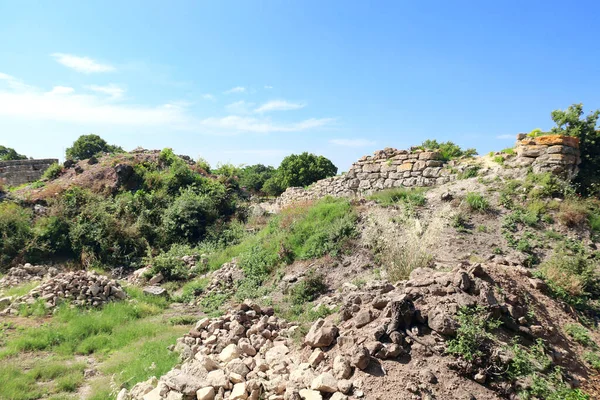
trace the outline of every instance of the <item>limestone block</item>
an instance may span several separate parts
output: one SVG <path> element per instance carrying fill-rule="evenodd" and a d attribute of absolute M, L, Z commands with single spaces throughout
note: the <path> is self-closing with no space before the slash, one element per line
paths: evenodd
<path fill-rule="evenodd" d="M 389 179 L 389 178 L 384 181 L 384 188 L 392 188 L 394 185 L 395 180 L 393 179 Z"/>
<path fill-rule="evenodd" d="M 521 146 L 517 147 L 517 152 L 518 156 L 531 157 L 538 157 L 545 153 L 548 147 L 547 146 L 539 145 L 529 145 L 527 146 Z"/>
<path fill-rule="evenodd" d="M 426 167 L 426 162 L 424 161 L 418 160 L 420 161 L 416 161 L 413 166 L 412 171 L 421 171 L 425 169 Z M 421 154 L 423 154 L 422 152 Z"/>
<path fill-rule="evenodd" d="M 367 189 L 371 188 L 371 181 L 367 180 L 361 180 L 359 184 L 359 189 Z"/>
<path fill-rule="evenodd" d="M 389 165 L 387 162 L 381 165 L 381 169 L 379 170 L 383 173 L 384 172 L 394 172 L 397 170 L 397 166 L 393 165 L 390 161 Z"/>
<path fill-rule="evenodd" d="M 429 160 L 426 162 L 426 166 L 429 167 L 439 167 L 443 166 L 443 161 L 433 160 Z"/>
<path fill-rule="evenodd" d="M 398 172 L 411 171 L 413 167 L 413 163 L 412 163 L 406 162 L 408 163 L 404 163 L 396 168 Z"/>
<path fill-rule="evenodd" d="M 365 164 L 363 167 L 363 172 L 371 172 L 371 173 L 375 172 L 379 172 L 381 168 L 381 164 L 377 163 L 372 163 L 370 164 Z"/>
<path fill-rule="evenodd" d="M 410 153 L 412 154 L 408 154 L 408 159 L 410 159 L 414 160 L 418 159 L 419 155 L 419 153 Z"/>
<path fill-rule="evenodd" d="M 441 156 L 439 152 L 423 152 L 419 154 L 419 160 L 438 160 Z"/>

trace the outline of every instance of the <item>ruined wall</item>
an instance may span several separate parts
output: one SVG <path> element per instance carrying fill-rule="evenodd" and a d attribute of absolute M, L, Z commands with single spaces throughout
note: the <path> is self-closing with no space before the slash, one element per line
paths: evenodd
<path fill-rule="evenodd" d="M 439 152 L 418 149 L 402 150 L 388 148 L 375 152 L 373 156 L 365 156 L 351 166 L 346 174 L 321 180 L 306 189 L 298 187 L 290 187 L 277 199 L 276 204 L 281 207 L 296 202 L 321 198 L 328 195 L 336 197 L 351 197 L 368 195 L 376 191 L 397 187 L 423 187 L 439 185 L 455 180 L 468 169 L 477 167 L 483 164 L 482 158 L 446 161 L 441 160 Z M 532 168 L 534 172 L 551 172 L 567 179 L 571 179 L 577 174 L 577 166 L 580 162 L 579 155 L 579 144 L 577 138 L 558 136 L 544 136 L 529 139 L 526 135 L 518 134 L 515 154 L 506 161 L 506 168 L 521 168 L 525 169 Z"/>
<path fill-rule="evenodd" d="M 25 183 L 33 182 L 39 180 L 46 169 L 51 165 L 59 161 L 56 159 L 39 159 L 37 160 L 24 160 L 4 161 L 0 161 L 0 182 L 1 182 L 10 186 L 16 186 Z"/>
<path fill-rule="evenodd" d="M 532 138 L 520 133 L 517 137 L 516 152 L 517 156 L 512 164 L 518 167 L 531 167 L 533 171 L 537 173 L 544 172 L 550 172 L 566 179 L 572 179 L 576 176 L 580 162 L 579 139 L 574 137 L 570 137 L 555 135 L 540 136 Z"/>

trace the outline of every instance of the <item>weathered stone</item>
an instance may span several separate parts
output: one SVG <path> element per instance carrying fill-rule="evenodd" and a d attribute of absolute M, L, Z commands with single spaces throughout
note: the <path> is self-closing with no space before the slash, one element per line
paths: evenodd
<path fill-rule="evenodd" d="M 339 355 L 335 357 L 333 365 L 333 373 L 337 379 L 346 379 L 350 377 L 352 373 L 352 368 L 349 361 L 344 357 Z"/>
<path fill-rule="evenodd" d="M 428 316 L 428 326 L 433 330 L 443 335 L 453 335 L 456 333 L 458 326 L 457 322 L 455 321 L 447 310 L 441 306 L 438 305 L 429 311 Z"/>
<path fill-rule="evenodd" d="M 357 328 L 361 328 L 371 322 L 373 318 L 373 315 L 370 309 L 369 309 L 359 312 L 354 318 L 354 323 Z"/>
<path fill-rule="evenodd" d="M 226 363 L 234 359 L 239 357 L 241 354 L 240 348 L 235 344 L 230 344 L 224 348 L 219 354 L 219 358 L 222 362 Z"/>
<path fill-rule="evenodd" d="M 215 396 L 215 389 L 211 386 L 210 386 L 198 390 L 196 394 L 197 398 L 197 400 L 214 400 Z"/>
<path fill-rule="evenodd" d="M 300 398 L 304 400 L 322 400 L 322 396 L 320 392 L 315 390 L 305 389 L 303 389 L 299 391 Z"/>
<path fill-rule="evenodd" d="M 320 392 L 331 393 L 336 393 L 337 389 L 338 382 L 332 374 L 326 372 L 321 374 L 314 379 L 311 384 L 311 389 L 316 390 Z"/>
<path fill-rule="evenodd" d="M 148 286 L 143 288 L 143 293 L 147 295 L 154 296 L 168 296 L 168 294 L 167 290 L 161 287 L 157 286 Z"/>
<path fill-rule="evenodd" d="M 305 343 L 314 348 L 319 347 L 326 347 L 332 344 L 337 336 L 339 331 L 337 327 L 330 322 L 323 319 L 319 319 L 312 325 L 308 333 L 305 338 Z"/>
<path fill-rule="evenodd" d="M 246 383 L 242 382 L 234 385 L 230 396 L 229 399 L 234 400 L 244 400 L 248 398 L 248 394 L 246 388 Z"/>
<path fill-rule="evenodd" d="M 362 346 L 356 346 L 353 350 L 351 354 L 351 363 L 359 369 L 364 370 L 369 364 L 371 360 L 371 356 L 370 351 L 366 348 Z M 378 341 L 374 343 L 378 343 L 381 345 Z"/>

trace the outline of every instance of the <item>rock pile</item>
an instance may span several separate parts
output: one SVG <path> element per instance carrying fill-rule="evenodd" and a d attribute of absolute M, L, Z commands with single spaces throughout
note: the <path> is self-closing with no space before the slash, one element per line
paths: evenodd
<path fill-rule="evenodd" d="M 39 286 L 31 291 L 26 295 L 16 299 L 12 303 L 3 313 L 7 313 L 16 314 L 20 306 L 34 303 L 40 299 L 44 301 L 47 308 L 52 308 L 58 305 L 62 301 L 70 301 L 72 305 L 81 306 L 98 306 L 107 302 L 115 300 L 124 300 L 127 296 L 125 292 L 117 281 L 108 278 L 95 272 L 81 271 L 60 273 L 50 278 Z"/>
<path fill-rule="evenodd" d="M 175 349 L 180 352 L 183 364 L 165 375 L 157 382 L 152 380 L 137 384 L 130 392 L 122 391 L 120 399 L 198 399 L 202 400 L 217 399 L 282 399 L 289 385 L 290 373 L 297 368 L 291 356 L 291 337 L 298 328 L 274 316 L 272 308 L 263 308 L 250 301 L 245 301 L 238 309 L 218 318 L 204 318 L 199 321 L 189 334 L 178 340 Z"/>
<path fill-rule="evenodd" d="M 32 281 L 40 281 L 58 274 L 58 268 L 42 265 L 33 265 L 27 262 L 26 264 L 11 268 L 4 277 L 0 278 L 0 288 L 5 287 L 10 287 Z"/>

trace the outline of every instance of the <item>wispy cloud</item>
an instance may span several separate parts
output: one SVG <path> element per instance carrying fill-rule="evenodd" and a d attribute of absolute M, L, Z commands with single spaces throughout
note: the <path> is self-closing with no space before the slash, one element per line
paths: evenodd
<path fill-rule="evenodd" d="M 265 85 L 264 88 L 265 89 L 273 89 L 273 86 L 269 85 Z"/>
<path fill-rule="evenodd" d="M 516 137 L 516 135 L 510 134 L 504 134 L 496 136 L 497 139 L 507 140 L 511 139 L 515 139 Z"/>
<path fill-rule="evenodd" d="M 300 109 L 305 107 L 306 105 L 302 103 L 294 103 L 283 100 L 274 100 L 263 104 L 253 111 L 260 113 L 274 111 L 284 111 L 295 110 Z"/>
<path fill-rule="evenodd" d="M 246 88 L 241 86 L 236 86 L 238 87 L 234 87 L 224 92 L 224 94 L 242 93 L 246 91 Z"/>
<path fill-rule="evenodd" d="M 0 116 L 22 119 L 28 121 L 34 120 L 51 121 L 83 125 L 87 127 L 97 125 L 169 127 L 170 129 L 220 135 L 228 135 L 246 133 L 257 133 L 264 134 L 282 132 L 298 132 L 325 127 L 336 121 L 330 118 L 311 118 L 295 122 L 279 122 L 257 115 L 253 116 L 229 115 L 222 117 L 199 118 L 192 114 L 188 103 L 174 102 L 155 106 L 135 104 L 129 104 L 122 102 L 115 103 L 112 97 L 103 94 L 109 94 L 110 90 L 95 90 L 91 93 L 81 94 L 66 86 L 56 86 L 48 91 L 28 85 L 9 75 L 0 72 Z"/>
<path fill-rule="evenodd" d="M 207 93 L 206 94 L 202 94 L 202 98 L 206 100 L 215 101 L 216 99 L 214 95 Z"/>
<path fill-rule="evenodd" d="M 365 147 L 375 145 L 376 143 L 377 142 L 365 139 L 333 139 L 329 141 L 330 143 L 338 146 L 351 147 Z"/>
<path fill-rule="evenodd" d="M 113 99 L 119 99 L 123 97 L 126 90 L 115 84 L 110 84 L 105 86 L 97 85 L 88 85 L 86 88 L 92 91 L 108 95 Z"/>
<path fill-rule="evenodd" d="M 115 67 L 107 64 L 103 64 L 96 61 L 88 57 L 76 56 L 76 55 L 61 53 L 54 53 L 50 55 L 54 57 L 57 62 L 67 67 L 75 70 L 79 72 L 88 74 L 93 73 L 112 72 L 117 71 Z"/>
<path fill-rule="evenodd" d="M 56 86 L 48 93 L 51 95 L 64 95 L 73 93 L 75 90 L 71 87 L 60 86 Z"/>
<path fill-rule="evenodd" d="M 246 102 L 243 100 L 240 101 L 237 101 L 229 104 L 225 106 L 225 108 L 229 113 L 238 114 L 246 114 L 250 113 L 250 108 L 255 104 Z"/>

